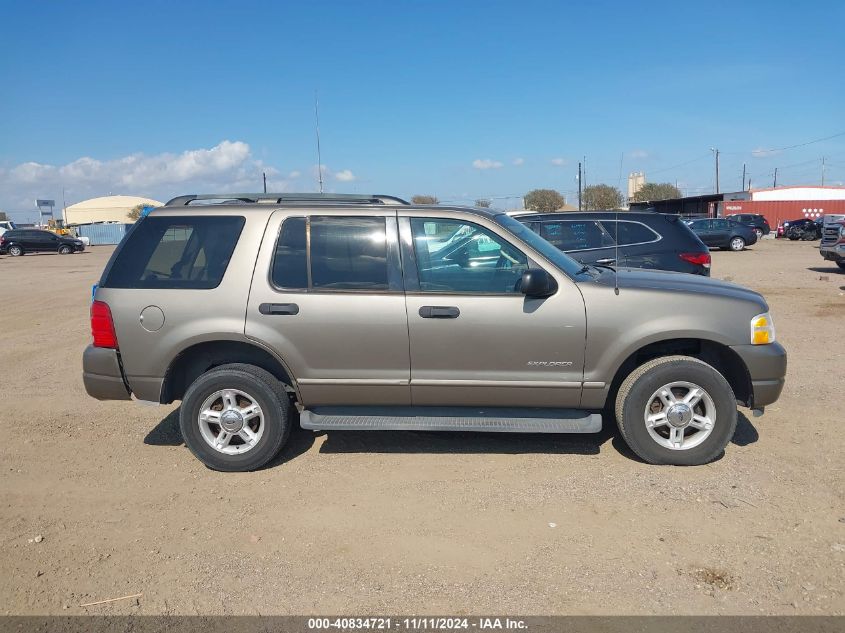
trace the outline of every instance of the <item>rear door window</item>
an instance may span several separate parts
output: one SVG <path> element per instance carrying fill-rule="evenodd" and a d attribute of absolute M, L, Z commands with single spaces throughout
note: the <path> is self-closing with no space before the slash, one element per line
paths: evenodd
<path fill-rule="evenodd" d="M 311 285 L 315 289 L 364 290 L 388 290 L 387 239 L 385 217 L 353 217 L 313 216 L 310 220 Z"/>
<path fill-rule="evenodd" d="M 222 280 L 245 222 L 243 216 L 150 216 L 140 220 L 128 236 L 106 272 L 102 286 L 116 288 L 172 288 L 209 289 L 217 287 Z"/>
<path fill-rule="evenodd" d="M 589 220 L 564 220 L 564 221 L 542 222 L 540 229 L 540 235 L 559 249 L 565 251 L 571 251 L 593 249 L 613 246 L 613 240 L 596 221 Z"/>

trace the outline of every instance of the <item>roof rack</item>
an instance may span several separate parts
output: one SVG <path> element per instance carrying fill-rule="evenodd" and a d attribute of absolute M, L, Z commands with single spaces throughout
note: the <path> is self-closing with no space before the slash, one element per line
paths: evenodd
<path fill-rule="evenodd" d="M 260 203 L 279 204 L 287 202 L 319 203 L 334 204 L 373 204 L 396 205 L 409 205 L 407 201 L 394 196 L 376 194 L 372 195 L 363 194 L 303 193 L 233 193 L 229 194 L 195 194 L 176 197 L 168 201 L 165 206 L 188 206 L 197 201 L 219 200 L 222 204 L 231 203 Z"/>

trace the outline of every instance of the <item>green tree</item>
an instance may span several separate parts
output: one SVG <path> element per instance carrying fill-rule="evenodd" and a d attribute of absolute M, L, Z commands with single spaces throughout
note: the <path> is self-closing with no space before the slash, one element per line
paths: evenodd
<path fill-rule="evenodd" d="M 677 187 L 670 183 L 646 183 L 634 196 L 632 201 L 637 202 L 657 201 L 662 200 L 678 198 L 682 197 L 681 191 Z"/>
<path fill-rule="evenodd" d="M 412 204 L 429 205 L 434 205 L 439 204 L 439 200 L 436 196 L 432 195 L 419 194 L 413 196 L 411 200 Z"/>
<path fill-rule="evenodd" d="M 144 208 L 151 205 L 143 203 L 139 203 L 132 208 L 127 214 L 127 218 L 133 222 L 139 219 Z"/>
<path fill-rule="evenodd" d="M 524 199 L 524 205 L 527 210 L 535 211 L 550 212 L 560 209 L 566 204 L 565 198 L 558 191 L 549 189 L 534 189 L 525 194 Z"/>
<path fill-rule="evenodd" d="M 475 207 L 484 208 L 489 208 L 491 205 L 491 200 L 482 198 L 480 198 L 475 200 L 475 204 L 474 205 Z"/>
<path fill-rule="evenodd" d="M 585 210 L 600 210 L 615 209 L 621 207 L 622 203 L 622 193 L 615 187 L 605 184 L 589 185 L 584 189 L 582 198 L 583 204 Z"/>

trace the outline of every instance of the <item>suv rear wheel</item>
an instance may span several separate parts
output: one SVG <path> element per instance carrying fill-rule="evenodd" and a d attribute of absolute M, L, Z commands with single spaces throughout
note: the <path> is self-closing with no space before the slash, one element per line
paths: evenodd
<path fill-rule="evenodd" d="M 735 432 L 737 416 L 735 396 L 729 384 L 721 374 L 711 366 L 695 358 L 684 356 L 669 356 L 655 359 L 644 364 L 631 373 L 620 386 L 616 401 L 616 417 L 621 434 L 632 451 L 650 464 L 697 465 L 708 463 L 720 456 Z"/>
<path fill-rule="evenodd" d="M 192 383 L 185 394 L 180 411 L 180 428 L 186 444 L 193 454 L 211 469 L 230 472 L 255 470 L 265 465 L 277 455 L 289 436 L 291 405 L 282 383 L 268 372 L 255 366 L 243 364 L 230 364 L 218 367 L 203 374 Z"/>

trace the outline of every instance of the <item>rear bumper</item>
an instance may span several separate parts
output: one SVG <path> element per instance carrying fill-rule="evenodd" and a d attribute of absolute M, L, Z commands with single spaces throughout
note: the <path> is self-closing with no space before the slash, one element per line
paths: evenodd
<path fill-rule="evenodd" d="M 768 345 L 744 345 L 732 346 L 732 350 L 738 354 L 745 364 L 751 378 L 752 394 L 752 402 L 746 404 L 751 408 L 759 408 L 774 403 L 779 397 L 784 386 L 787 364 L 787 355 L 783 346 L 776 342 Z"/>
<path fill-rule="evenodd" d="M 99 348 L 89 345 L 83 353 L 83 380 L 86 391 L 89 395 L 99 400 L 130 400 L 131 396 L 123 378 L 117 351 L 113 349 Z"/>

